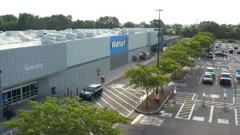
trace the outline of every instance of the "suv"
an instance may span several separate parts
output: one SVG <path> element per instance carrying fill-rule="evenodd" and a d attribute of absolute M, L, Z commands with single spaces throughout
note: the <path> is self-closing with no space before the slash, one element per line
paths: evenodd
<path fill-rule="evenodd" d="M 205 73 L 203 79 L 203 84 L 208 83 L 213 84 L 213 77 L 211 73 Z"/>
<path fill-rule="evenodd" d="M 84 88 L 81 92 L 79 96 L 81 99 L 91 101 L 95 98 L 101 96 L 103 91 L 103 88 L 101 84 L 90 84 L 90 85 Z"/>
<path fill-rule="evenodd" d="M 209 67 L 205 70 L 205 74 L 212 74 L 214 80 L 215 76 L 215 71 L 213 67 Z"/>
<path fill-rule="evenodd" d="M 231 77 L 230 73 L 224 72 L 222 74 L 221 72 L 220 81 L 220 85 L 231 85 L 232 82 L 230 81 L 232 80 Z"/>

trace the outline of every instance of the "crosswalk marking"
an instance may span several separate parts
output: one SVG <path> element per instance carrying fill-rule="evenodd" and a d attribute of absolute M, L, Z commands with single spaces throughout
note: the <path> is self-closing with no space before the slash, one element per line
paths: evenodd
<path fill-rule="evenodd" d="M 185 100 L 185 101 L 182 105 L 179 111 L 175 117 L 175 118 L 189 120 L 190 119 L 192 114 L 195 107 L 194 101 L 192 100 Z"/>

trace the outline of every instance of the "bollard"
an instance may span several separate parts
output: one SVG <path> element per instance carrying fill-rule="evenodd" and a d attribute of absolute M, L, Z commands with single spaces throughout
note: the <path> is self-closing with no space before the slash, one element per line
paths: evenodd
<path fill-rule="evenodd" d="M 69 88 L 67 88 L 67 95 L 69 98 Z"/>
<path fill-rule="evenodd" d="M 70 98 L 72 98 L 72 90 L 70 90 Z"/>
<path fill-rule="evenodd" d="M 77 97 L 79 95 L 78 88 L 76 88 Z"/>

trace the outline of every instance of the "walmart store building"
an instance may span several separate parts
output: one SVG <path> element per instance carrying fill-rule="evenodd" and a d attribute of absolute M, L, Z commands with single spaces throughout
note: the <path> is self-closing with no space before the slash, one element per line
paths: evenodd
<path fill-rule="evenodd" d="M 52 89 L 56 90 L 56 95 L 62 95 L 66 92 L 68 88 L 81 90 L 82 88 L 90 83 L 96 83 L 98 78 L 96 71 L 100 69 L 100 74 L 104 74 L 119 67 L 132 62 L 132 56 L 142 52 L 148 52 L 152 46 L 157 44 L 157 39 L 156 32 L 148 32 L 142 33 L 117 36 L 83 39 L 78 39 L 55 43 L 48 45 L 40 45 L 22 46 L 10 48 L 4 47 L 5 45 L 0 46 L 0 68 L 2 71 L 1 77 L 3 93 L 3 103 L 15 104 L 27 99 L 33 98 L 39 96 L 52 96 Z M 165 38 L 173 44 L 179 41 L 181 37 L 165 36 Z"/>

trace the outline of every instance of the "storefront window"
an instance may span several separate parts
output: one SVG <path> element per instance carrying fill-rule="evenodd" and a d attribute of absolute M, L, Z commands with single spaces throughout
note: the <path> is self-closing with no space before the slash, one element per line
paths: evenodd
<path fill-rule="evenodd" d="M 3 91 L 2 98 L 3 96 L 3 104 L 4 106 L 8 104 L 11 104 L 19 102 L 19 101 L 29 99 L 33 97 L 37 96 L 38 92 L 38 87 L 36 82 L 32 83 L 30 83 L 26 85 L 19 86 L 14 88 L 8 89 Z"/>

